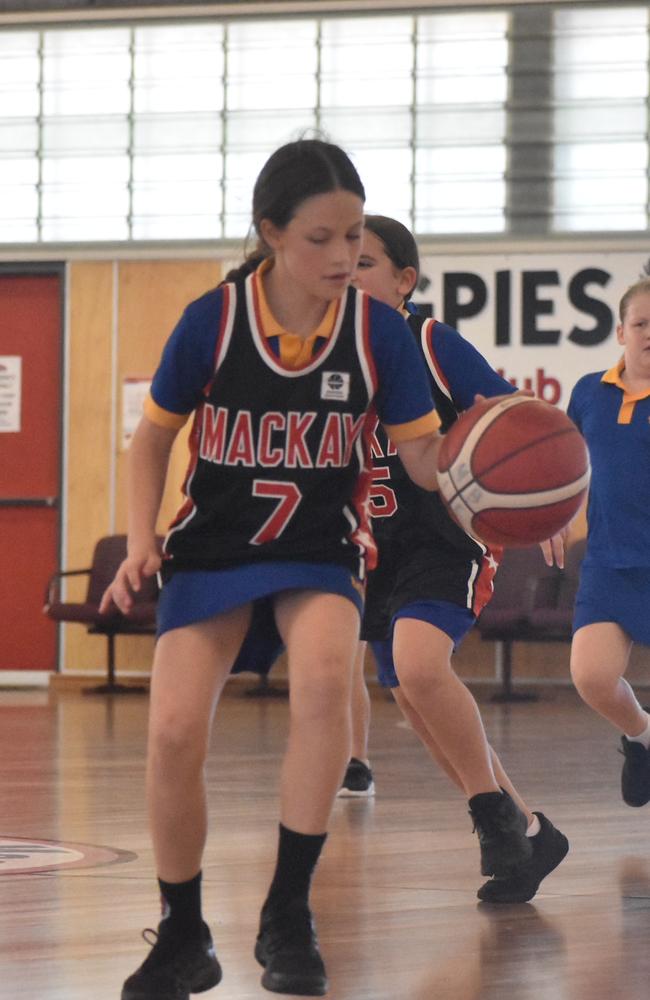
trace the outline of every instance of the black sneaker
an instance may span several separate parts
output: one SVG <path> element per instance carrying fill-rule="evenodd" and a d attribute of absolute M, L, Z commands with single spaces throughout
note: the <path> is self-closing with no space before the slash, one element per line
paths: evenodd
<path fill-rule="evenodd" d="M 375 793 L 375 788 L 372 770 L 362 761 L 356 758 L 352 757 L 349 763 L 340 789 L 337 793 L 338 797 L 372 797 Z"/>
<path fill-rule="evenodd" d="M 621 789 L 624 802 L 630 806 L 640 807 L 650 802 L 650 752 L 639 742 L 628 740 L 626 736 L 621 736 L 622 749 L 620 751 L 625 756 L 621 777 Z"/>
<path fill-rule="evenodd" d="M 216 957 L 209 927 L 204 923 L 200 940 L 181 940 L 171 933 L 162 921 L 157 932 L 149 928 L 142 933 L 148 943 L 153 944 L 152 950 L 144 962 L 124 983 L 120 1000 L 189 1000 L 190 994 L 204 992 L 217 985 L 222 977 L 222 970 Z"/>
<path fill-rule="evenodd" d="M 481 856 L 481 874 L 506 876 L 515 868 L 520 866 L 531 858 L 533 851 L 530 839 L 526 837 L 527 819 L 506 791 L 479 793 L 469 800 L 469 811 L 473 821 L 473 829 L 478 834 Z"/>
<path fill-rule="evenodd" d="M 507 875 L 500 877 L 496 876 L 485 883 L 478 891 L 477 896 L 481 901 L 493 903 L 524 903 L 530 901 L 538 890 L 542 880 L 556 868 L 568 853 L 569 843 L 565 835 L 555 828 L 551 822 L 540 812 L 536 812 L 541 829 L 531 840 L 533 851 L 531 860 Z"/>
<path fill-rule="evenodd" d="M 322 996 L 327 993 L 328 985 L 325 969 L 321 956 L 310 910 L 306 903 L 299 901 L 276 911 L 262 909 L 259 932 L 255 947 L 255 958 L 264 968 L 261 983 L 267 990 L 278 993 L 314 996 Z"/>

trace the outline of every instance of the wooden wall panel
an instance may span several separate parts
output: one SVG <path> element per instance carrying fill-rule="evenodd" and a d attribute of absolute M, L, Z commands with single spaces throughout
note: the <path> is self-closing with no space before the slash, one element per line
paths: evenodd
<path fill-rule="evenodd" d="M 152 377 L 163 345 L 186 304 L 219 282 L 222 266 L 215 260 L 182 261 L 88 262 L 69 264 L 69 352 L 70 356 L 69 395 L 68 484 L 66 502 L 68 544 L 64 556 L 65 568 L 89 566 L 94 542 L 104 533 L 126 531 L 125 474 L 127 457 L 121 446 L 121 386 L 125 377 Z M 88 635 L 81 626 L 66 626 L 62 668 L 66 672 L 103 671 L 106 660 L 106 639 Z M 168 488 L 163 501 L 159 529 L 163 531 L 180 503 L 180 487 L 187 460 L 184 430 L 172 454 Z M 153 643 L 150 637 L 119 638 L 116 651 L 118 671 L 148 671 Z M 83 597 L 84 584 L 76 580 L 68 590 L 72 600 Z"/>
<path fill-rule="evenodd" d="M 151 377 L 157 365 L 164 344 L 187 304 L 217 284 L 221 275 L 220 263 L 211 260 L 185 261 L 143 261 L 121 262 L 119 266 L 118 297 L 118 402 L 117 439 L 116 522 L 119 530 L 127 530 L 126 496 L 127 452 L 121 449 L 121 388 L 125 377 Z M 187 463 L 187 437 L 191 422 L 178 435 L 172 454 L 168 478 L 157 529 L 163 534 L 182 500 L 180 489 Z M 123 670 L 139 671 L 148 669 L 153 651 L 153 638 L 121 637 L 117 644 L 118 663 Z"/>
<path fill-rule="evenodd" d="M 214 260 L 172 262 L 166 261 L 122 262 L 119 266 L 119 309 L 118 318 L 119 340 L 118 391 L 121 391 L 122 379 L 129 377 L 151 377 L 156 367 L 164 344 L 187 304 L 217 284 L 220 279 L 220 264 Z M 162 503 L 159 529 L 163 532 L 181 502 L 180 488 L 187 462 L 186 439 L 188 427 L 176 443 L 172 456 L 167 488 Z M 126 453 L 120 451 L 118 457 L 117 496 L 117 525 L 126 525 L 125 496 Z"/>
<path fill-rule="evenodd" d="M 67 490 L 65 500 L 67 544 L 63 559 L 65 568 L 89 567 L 95 540 L 110 531 L 111 481 L 113 282 L 114 267 L 111 261 L 69 264 L 69 375 L 68 396 L 69 413 L 67 449 Z M 105 639 L 89 635 L 81 626 L 64 626 L 64 669 L 93 670 L 103 667 L 105 653 Z M 72 578 L 66 588 L 70 600 L 84 599 L 85 579 L 76 580 Z"/>

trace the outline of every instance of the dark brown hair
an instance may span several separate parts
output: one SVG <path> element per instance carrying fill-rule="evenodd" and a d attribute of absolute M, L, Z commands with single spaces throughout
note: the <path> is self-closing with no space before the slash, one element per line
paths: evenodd
<path fill-rule="evenodd" d="M 252 223 L 257 236 L 257 245 L 240 267 L 230 271 L 224 280 L 230 281 L 253 271 L 270 252 L 261 237 L 260 228 L 263 219 L 267 219 L 279 229 L 285 228 L 294 216 L 299 205 L 312 196 L 339 190 L 347 191 L 357 195 L 365 202 L 365 191 L 358 173 L 349 156 L 338 146 L 320 139 L 301 139 L 284 145 L 276 150 L 265 163 L 254 185 L 252 204 Z"/>
<path fill-rule="evenodd" d="M 407 301 L 416 287 L 419 279 L 420 270 L 419 255 L 416 242 L 412 234 L 407 227 L 395 219 L 380 215 L 365 215 L 364 220 L 364 227 L 371 232 L 381 240 L 387 256 L 398 269 L 413 267 L 416 273 L 413 285 L 405 297 Z"/>

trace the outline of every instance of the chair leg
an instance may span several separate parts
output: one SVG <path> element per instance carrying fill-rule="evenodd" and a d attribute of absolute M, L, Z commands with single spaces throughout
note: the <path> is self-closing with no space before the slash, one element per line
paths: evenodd
<path fill-rule="evenodd" d="M 107 641 L 107 683 L 90 688 L 84 689 L 84 693 L 97 694 L 134 694 L 147 693 L 148 688 L 144 686 L 128 685 L 117 683 L 115 679 L 115 633 L 109 633 L 106 635 Z"/>
<path fill-rule="evenodd" d="M 538 700 L 538 695 L 532 692 L 515 691 L 512 684 L 512 640 L 497 641 L 495 648 L 495 671 L 497 678 L 501 680 L 501 690 L 491 697 L 491 701 L 499 703 L 529 702 Z"/>

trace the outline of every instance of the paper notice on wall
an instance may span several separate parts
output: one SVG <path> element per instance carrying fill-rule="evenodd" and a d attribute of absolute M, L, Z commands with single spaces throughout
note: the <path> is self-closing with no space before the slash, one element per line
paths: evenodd
<path fill-rule="evenodd" d="M 22 359 L 20 356 L 0 356 L 0 432 L 20 432 L 21 428 Z"/>
<path fill-rule="evenodd" d="M 123 380 L 122 391 L 122 441 L 121 446 L 123 450 L 128 448 L 138 424 L 142 416 L 144 401 L 148 394 L 151 384 L 151 379 L 128 377 Z"/>

